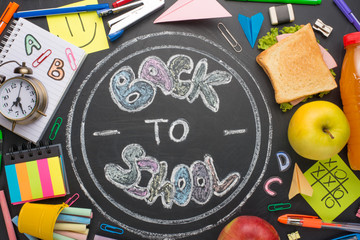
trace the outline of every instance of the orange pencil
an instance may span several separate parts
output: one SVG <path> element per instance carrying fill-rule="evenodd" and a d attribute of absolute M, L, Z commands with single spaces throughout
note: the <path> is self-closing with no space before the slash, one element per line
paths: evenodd
<path fill-rule="evenodd" d="M 6 9 L 2 15 L 0 19 L 0 34 L 1 34 L 7 25 L 10 21 L 13 16 L 14 12 L 15 13 L 19 6 L 18 4 L 14 2 L 10 2 L 7 7 Z"/>

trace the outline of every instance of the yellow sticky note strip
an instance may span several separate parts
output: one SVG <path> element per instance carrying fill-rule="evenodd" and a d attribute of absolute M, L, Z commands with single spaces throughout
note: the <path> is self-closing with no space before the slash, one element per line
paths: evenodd
<path fill-rule="evenodd" d="M 108 42 L 105 31 L 103 23 L 102 18 L 97 15 L 96 11 L 92 11 L 90 12 L 85 12 L 70 14 L 66 14 L 50 16 L 47 16 L 47 20 L 50 32 L 59 37 L 81 48 L 87 52 L 85 53 L 90 53 L 100 51 L 109 48 Z M 63 7 L 83 6 L 84 5 L 98 4 L 98 0 L 85 0 L 72 4 L 67 5 Z"/>
<path fill-rule="evenodd" d="M 52 184 L 55 197 L 56 196 L 65 194 L 65 190 L 64 183 L 61 166 L 60 163 L 60 158 L 58 157 L 51 157 L 53 158 L 48 158 L 48 162 L 51 179 Z"/>
<path fill-rule="evenodd" d="M 28 173 L 30 186 L 32 194 L 32 198 L 35 199 L 43 198 L 43 195 L 41 182 L 38 168 L 37 161 L 30 161 L 26 163 Z"/>
<path fill-rule="evenodd" d="M 322 220 L 327 221 L 332 221 L 356 200 L 360 197 L 359 185 L 360 181 L 351 170 L 338 155 L 337 155 L 328 160 L 319 161 L 312 166 L 309 170 L 304 173 L 305 176 L 313 188 L 314 192 L 311 198 L 303 195 L 304 198 L 315 211 Z"/>
<path fill-rule="evenodd" d="M 293 175 L 292 182 L 288 196 L 289 198 L 289 200 L 299 193 L 304 194 L 310 196 L 312 196 L 313 192 L 313 190 L 311 186 L 300 169 L 296 163 L 295 164 Z"/>

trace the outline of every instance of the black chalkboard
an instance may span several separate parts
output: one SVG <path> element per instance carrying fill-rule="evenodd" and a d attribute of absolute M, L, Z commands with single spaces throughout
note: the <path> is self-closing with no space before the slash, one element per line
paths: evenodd
<path fill-rule="evenodd" d="M 338 231 L 305 229 L 282 225 L 277 222 L 277 217 L 285 212 L 268 212 L 267 207 L 271 203 L 289 202 L 287 196 L 290 187 L 293 166 L 295 162 L 305 171 L 315 162 L 300 157 L 291 148 L 287 139 L 287 126 L 292 115 L 299 106 L 286 113 L 282 113 L 275 101 L 270 81 L 255 60 L 259 50 L 251 48 L 237 20 L 237 13 L 250 16 L 262 11 L 265 19 L 259 35 L 264 36 L 271 27 L 267 8 L 276 4 L 227 1 L 219 1 L 233 16 L 228 18 L 157 24 L 152 21 L 176 1 L 166 1 L 165 8 L 128 29 L 121 38 L 109 44 L 111 48 L 89 55 L 72 85 L 56 115 L 63 118 L 63 123 L 53 143 L 61 143 L 64 149 L 71 194 L 80 193 L 80 198 L 74 205 L 93 209 L 94 215 L 90 228 L 89 240 L 98 234 L 118 239 L 216 239 L 223 227 L 233 218 L 240 215 L 255 215 L 263 218 L 274 226 L 282 239 L 287 239 L 287 234 L 298 230 L 302 239 L 328 239 L 345 234 Z M 327 38 L 316 32 L 316 36 L 320 42 L 336 59 L 338 66 L 335 70 L 338 82 L 344 53 L 341 36 L 356 30 L 331 1 L 324 1 L 320 6 L 294 5 L 296 22 L 287 25 L 313 23 L 319 18 L 334 28 L 333 33 Z M 22 10 L 57 7 L 74 1 L 19 1 Z M 236 53 L 223 37 L 216 26 L 222 21 L 243 47 L 242 53 Z M 314 211 L 300 195 L 289 201 L 293 205 L 289 212 L 316 215 Z M 339 221 L 357 222 L 355 215 L 360 203 L 356 201 L 338 217 Z M 13 144 L 21 145 L 25 140 L 3 129 L 5 153 Z M 280 151 L 287 152 L 291 159 L 291 169 L 280 172 L 276 155 Z M 284 183 L 271 185 L 276 196 L 267 195 L 263 188 L 265 180 L 274 176 L 280 177 Z M 125 233 L 121 236 L 100 230 L 101 223 L 123 228 Z M 341 106 L 339 88 L 323 98 Z M 354 11 L 354 15 L 360 15 L 359 4 L 349 0 L 348 4 Z M 37 18 L 30 20 L 48 30 L 45 18 Z M 1 169 L 0 188 L 7 190 L 5 174 Z M 21 206 L 11 206 L 10 211 L 12 216 L 18 215 Z M 42 201 L 50 204 L 65 201 L 68 197 Z M 7 239 L 6 231 L 0 230 L 1 239 Z M 5 9 L 8 2 L 2 1 L 0 9 Z M 43 140 L 47 140 L 51 130 L 49 127 Z M 339 155 L 346 160 L 346 148 Z M 26 239 L 23 235 L 18 233 L 19 239 Z"/>

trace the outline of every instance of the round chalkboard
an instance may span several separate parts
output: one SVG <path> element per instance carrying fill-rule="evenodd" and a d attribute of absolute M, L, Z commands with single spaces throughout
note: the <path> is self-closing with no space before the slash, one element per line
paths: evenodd
<path fill-rule="evenodd" d="M 100 213 L 114 224 L 143 237 L 156 239 L 163 238 L 175 239 L 198 234 L 219 225 L 230 218 L 247 201 L 258 186 L 268 165 L 272 142 L 272 121 L 271 113 L 256 80 L 242 62 L 221 46 L 204 37 L 183 32 L 159 32 L 137 37 L 124 43 L 99 62 L 83 81 L 74 98 L 68 116 L 66 139 L 67 149 L 75 175 L 82 189 Z"/>

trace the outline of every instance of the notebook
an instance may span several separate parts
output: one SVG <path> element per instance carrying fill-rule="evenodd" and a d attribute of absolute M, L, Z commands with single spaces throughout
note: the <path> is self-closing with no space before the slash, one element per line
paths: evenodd
<path fill-rule="evenodd" d="M 55 144 L 53 145 L 40 147 L 7 153 L 4 157 L 6 178 L 7 180 L 11 203 L 15 205 L 17 204 L 51 198 L 64 196 L 69 193 L 69 188 L 64 164 L 61 144 Z"/>
<path fill-rule="evenodd" d="M 36 25 L 25 19 L 21 18 L 11 26 L 12 29 L 9 35 L 5 37 L 1 42 L 3 46 L 0 56 L 0 64 L 9 61 L 14 60 L 20 63 L 25 62 L 27 66 L 34 70 L 31 76 L 41 81 L 46 89 L 48 97 L 48 104 L 45 112 L 46 116 L 43 116 L 34 122 L 24 125 L 17 124 L 13 132 L 32 142 L 37 143 L 41 139 L 62 100 L 70 86 L 86 57 L 85 51 L 78 47 L 54 35 L 48 31 Z M 9 63 L 0 67 L 0 74 L 5 75 L 7 80 L 8 79 L 17 75 L 13 73 L 15 67 L 19 66 L 15 63 Z M 0 113 L 0 125 L 10 130 L 12 129 L 12 122 L 6 119 Z"/>

